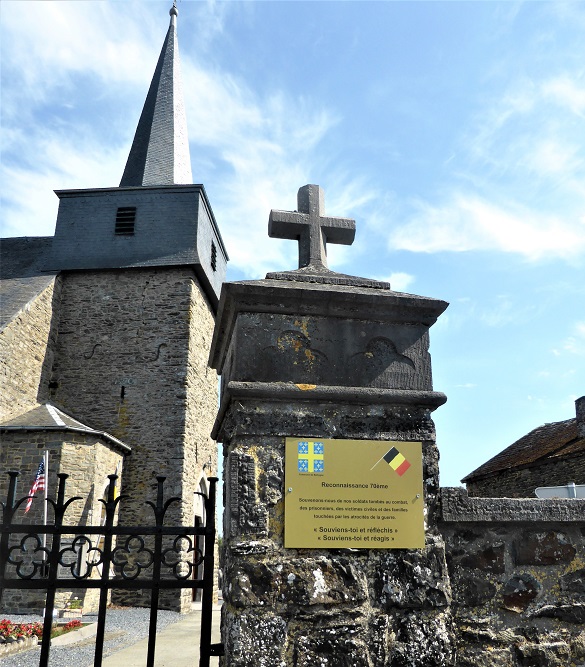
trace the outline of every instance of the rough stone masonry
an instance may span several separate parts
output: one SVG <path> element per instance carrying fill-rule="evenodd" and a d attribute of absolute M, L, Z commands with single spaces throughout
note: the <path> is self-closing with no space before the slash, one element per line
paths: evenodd
<path fill-rule="evenodd" d="M 212 364 L 223 375 L 222 404 L 215 431 L 223 443 L 227 481 L 225 524 L 225 600 L 223 626 L 227 665 L 283 666 L 452 665 L 453 648 L 448 609 L 451 600 L 443 539 L 437 528 L 438 458 L 431 412 L 445 401 L 445 395 L 432 391 L 428 330 L 448 305 L 443 301 L 393 292 L 387 284 L 344 276 L 328 270 L 323 260 L 328 228 L 336 228 L 330 217 L 322 227 L 322 196 L 316 186 L 307 186 L 299 191 L 298 213 L 287 216 L 291 224 L 303 216 L 311 233 L 299 232 L 301 245 L 309 244 L 311 252 L 300 250 L 298 255 L 314 259 L 302 268 L 259 281 L 234 283 L 224 287 L 212 351 Z M 428 526 L 425 548 L 417 552 L 340 549 L 283 549 L 284 449 L 286 436 L 423 442 L 423 475 Z M 318 216 L 307 208 L 311 201 L 320 201 Z M 278 212 L 272 212 L 271 220 L 287 219 Z"/>
<path fill-rule="evenodd" d="M 232 667 L 441 667 L 446 665 L 496 667 L 585 665 L 584 603 L 585 559 L 585 501 L 496 500 L 468 498 L 458 490 L 439 490 L 438 453 L 431 414 L 447 397 L 433 391 L 428 330 L 447 306 L 444 301 L 394 292 L 388 284 L 334 273 L 326 267 L 326 242 L 351 242 L 353 221 L 324 218 L 323 195 L 317 185 L 300 188 L 297 212 L 271 212 L 270 235 L 299 239 L 299 270 L 269 274 L 266 279 L 224 285 L 211 353 L 211 365 L 222 374 L 222 402 L 213 435 L 223 442 L 226 489 L 224 524 L 225 577 L 222 631 L 226 652 L 223 664 Z M 285 438 L 422 441 L 425 530 L 424 549 L 312 549 L 284 547 Z M 355 447 L 356 461 L 361 456 L 359 441 Z"/>

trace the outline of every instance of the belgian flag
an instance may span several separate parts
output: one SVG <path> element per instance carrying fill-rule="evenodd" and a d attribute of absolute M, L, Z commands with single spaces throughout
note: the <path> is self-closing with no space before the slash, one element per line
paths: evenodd
<path fill-rule="evenodd" d="M 401 477 L 408 469 L 411 465 L 405 457 L 393 446 L 383 457 L 387 464 Z"/>

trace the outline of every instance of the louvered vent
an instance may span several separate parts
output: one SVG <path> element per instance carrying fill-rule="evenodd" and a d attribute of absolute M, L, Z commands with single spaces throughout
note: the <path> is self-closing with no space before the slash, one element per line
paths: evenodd
<path fill-rule="evenodd" d="M 135 229 L 136 207 L 119 207 L 117 210 L 115 226 L 115 235 L 134 235 Z"/>
<path fill-rule="evenodd" d="M 216 271 L 217 256 L 217 252 L 216 247 L 213 241 L 212 240 L 211 247 L 211 267 L 213 271 Z"/>

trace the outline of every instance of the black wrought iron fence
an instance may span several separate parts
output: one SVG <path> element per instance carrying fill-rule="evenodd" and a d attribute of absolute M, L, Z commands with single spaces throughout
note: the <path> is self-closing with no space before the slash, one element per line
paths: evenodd
<path fill-rule="evenodd" d="M 46 590 L 43 632 L 39 667 L 48 667 L 51 627 L 53 622 L 56 590 L 99 589 L 98 613 L 94 667 L 102 667 L 105 627 L 109 592 L 115 589 L 150 591 L 150 618 L 146 667 L 154 667 L 157 621 L 160 591 L 175 589 L 202 589 L 202 607 L 200 641 L 200 667 L 208 667 L 211 655 L 223 655 L 223 645 L 211 643 L 214 573 L 216 478 L 209 478 L 209 496 L 202 495 L 205 509 L 205 524 L 198 526 L 168 526 L 163 523 L 169 506 L 181 499 L 177 497 L 164 499 L 164 476 L 157 477 L 157 502 L 146 501 L 153 511 L 153 525 L 119 526 L 115 521 L 117 507 L 125 496 L 115 497 L 117 475 L 111 475 L 107 498 L 102 500 L 105 512 L 103 525 L 69 525 L 64 522 L 68 507 L 82 497 L 65 498 L 67 474 L 59 474 L 57 499 L 47 499 L 53 510 L 53 521 L 45 524 L 13 524 L 17 510 L 29 497 L 16 499 L 17 472 L 9 472 L 9 486 L 6 503 L 1 503 L 3 509 L 0 539 L 0 604 L 5 590 Z M 202 550 L 197 545 L 197 536 L 205 538 Z M 203 578 L 194 578 L 202 564 Z"/>

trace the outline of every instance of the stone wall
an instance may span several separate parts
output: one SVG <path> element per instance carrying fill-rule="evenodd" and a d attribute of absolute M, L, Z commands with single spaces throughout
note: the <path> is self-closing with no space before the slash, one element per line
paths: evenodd
<path fill-rule="evenodd" d="M 448 577 L 452 594 L 451 610 L 453 642 L 457 652 L 457 667 L 573 667 L 585 665 L 585 500 L 558 500 L 469 498 L 463 489 L 441 489 L 442 502 L 439 526 L 445 542 Z"/>
<path fill-rule="evenodd" d="M 535 497 L 535 488 L 546 486 L 563 486 L 571 482 L 578 484 L 585 484 L 585 452 L 579 452 L 573 455 L 566 455 L 555 460 L 547 459 L 545 463 L 500 471 L 487 477 L 469 481 L 467 487 L 470 496 L 485 497 L 503 497 L 518 498 Z"/>
<path fill-rule="evenodd" d="M 224 520 L 225 574 L 223 621 L 227 653 L 223 664 L 233 667 L 369 667 L 387 665 L 399 667 L 452 665 L 453 653 L 449 608 L 451 596 L 442 536 L 431 525 L 424 550 L 283 549 L 284 459 L 284 435 L 310 432 L 315 437 L 408 439 L 422 439 L 427 516 L 436 516 L 438 457 L 434 441 L 434 427 L 427 410 L 412 408 L 369 407 L 343 404 L 341 395 L 330 403 L 288 399 L 283 401 L 247 399 L 241 393 L 234 402 L 224 433 L 226 441 L 226 507 Z M 261 435 L 271 429 L 275 436 Z"/>
<path fill-rule="evenodd" d="M 34 407 L 38 403 L 46 400 L 48 377 L 52 363 L 55 340 L 57 332 L 53 322 L 53 304 L 59 302 L 60 280 L 57 278 L 32 301 L 0 332 L 0 373 L 2 390 L 0 394 L 0 422 L 8 420 Z"/>
<path fill-rule="evenodd" d="M 222 404 L 215 429 L 224 445 L 226 484 L 223 563 L 225 568 L 222 634 L 226 652 L 222 665 L 232 667 L 585 667 L 585 500 L 545 501 L 535 499 L 469 498 L 463 490 L 438 489 L 438 450 L 431 414 L 446 398 L 433 391 L 427 354 L 428 328 L 445 305 L 409 295 L 407 303 L 394 293 L 289 283 L 268 280 L 225 285 L 211 358 L 223 377 Z M 285 437 L 355 440 L 355 458 L 360 456 L 360 440 L 422 441 L 425 524 L 425 545 L 423 549 L 284 548 L 285 495 L 294 489 L 285 489 Z"/>
<path fill-rule="evenodd" d="M 282 458 L 280 438 L 247 438 L 240 433 L 237 448 L 228 454 L 228 489 L 247 488 L 246 498 L 227 495 L 226 520 L 230 525 L 225 558 L 224 623 L 231 633 L 224 638 L 229 648 L 224 664 L 232 666 L 378 666 L 535 667 L 584 667 L 585 658 L 585 501 L 469 499 L 463 489 L 441 489 L 441 502 L 435 516 L 437 530 L 429 526 L 425 548 L 419 551 L 335 550 L 284 550 L 282 558 L 275 558 L 282 548 Z M 307 405 L 290 405 L 291 416 L 301 409 L 307 419 L 324 410 L 307 410 Z M 252 429 L 251 412 L 242 408 Z M 255 407 L 258 420 L 265 409 Z"/>
<path fill-rule="evenodd" d="M 431 412 L 445 401 L 445 396 L 432 390 L 428 330 L 447 303 L 393 292 L 376 283 L 338 284 L 336 275 L 327 283 L 317 284 L 293 280 L 270 280 L 227 284 L 222 295 L 212 355 L 213 364 L 222 374 L 222 405 L 215 428 L 223 444 L 226 487 L 224 523 L 224 598 L 222 630 L 226 651 L 224 664 L 230 667 L 368 667 L 387 665 L 394 667 L 445 667 L 454 663 L 449 610 L 450 594 L 443 539 L 437 529 L 438 455 Z M 422 482 L 427 531 L 424 549 L 385 550 L 284 548 L 285 472 L 285 437 L 422 442 Z M 363 456 L 357 441 L 354 456 Z"/>
<path fill-rule="evenodd" d="M 60 332 L 52 381 L 52 402 L 87 424 L 108 431 L 132 447 L 132 454 L 126 463 L 123 492 L 130 495 L 121 508 L 121 522 L 152 522 L 152 512 L 143 501 L 156 493 L 156 475 L 166 475 L 165 495 L 182 497 L 181 506 L 173 505 L 168 513 L 170 520 L 192 523 L 195 505 L 193 493 L 198 489 L 204 463 L 209 463 L 212 470 L 217 470 L 216 446 L 209 437 L 217 402 L 217 377 L 207 366 L 208 351 L 214 323 L 213 312 L 197 281 L 193 270 L 187 267 L 110 271 L 88 271 L 64 274 L 62 304 L 59 324 Z M 187 609 L 189 592 L 183 590 L 180 607 Z"/>
<path fill-rule="evenodd" d="M 99 524 L 102 505 L 99 501 L 108 482 L 107 476 L 122 468 L 123 453 L 106 440 L 93 434 L 48 429 L 44 430 L 6 430 L 1 434 L 0 447 L 0 500 L 6 503 L 9 478 L 5 471 L 16 470 L 20 472 L 16 495 L 17 499 L 28 495 L 44 451 L 48 450 L 49 458 L 47 482 L 49 498 L 56 499 L 59 473 L 69 474 L 66 484 L 66 499 L 76 496 L 82 497 L 70 505 L 65 515 L 65 524 Z M 43 610 L 44 605 L 44 591 L 11 590 L 4 593 L 3 607 L 11 613 L 26 613 Z M 60 607 L 74 595 L 84 599 L 85 610 L 97 609 L 99 590 L 93 590 L 72 592 L 61 588 L 56 594 L 56 608 Z M 42 491 L 34 501 L 29 512 L 25 513 L 25 503 L 17 511 L 13 522 L 27 524 L 43 523 Z M 47 518 L 51 522 L 53 514 L 50 504 Z M 49 537 L 46 544 L 50 547 L 51 541 Z"/>

